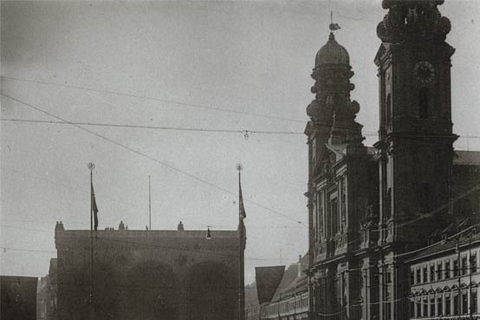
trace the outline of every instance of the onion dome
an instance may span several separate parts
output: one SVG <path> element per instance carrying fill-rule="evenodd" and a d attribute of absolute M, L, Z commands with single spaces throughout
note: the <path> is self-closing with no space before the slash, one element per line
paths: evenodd
<path fill-rule="evenodd" d="M 315 60 L 315 66 L 317 67 L 321 65 L 334 64 L 338 64 L 349 65 L 349 55 L 346 49 L 342 46 L 336 41 L 333 33 L 331 31 L 328 42 L 318 51 Z"/>

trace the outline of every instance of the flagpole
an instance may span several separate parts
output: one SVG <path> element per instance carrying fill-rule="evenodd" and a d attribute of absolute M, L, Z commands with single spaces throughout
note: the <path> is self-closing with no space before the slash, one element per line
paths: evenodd
<path fill-rule="evenodd" d="M 151 223 L 151 179 L 149 174 L 149 230 L 152 230 Z"/>
<path fill-rule="evenodd" d="M 240 164 L 237 165 L 239 184 L 239 223 L 238 227 L 239 231 L 239 240 L 238 275 L 238 310 L 239 308 L 238 320 L 244 320 L 244 256 L 243 252 L 244 250 L 244 230 L 245 230 L 243 221 L 244 217 L 243 198 L 241 191 L 241 171 L 244 167 Z"/>
<path fill-rule="evenodd" d="M 93 196 L 94 198 L 93 189 L 93 171 L 95 167 L 94 163 L 90 163 L 89 162 L 88 167 L 90 170 L 91 193 L 90 206 L 90 268 L 89 299 L 90 319 L 93 319 L 93 266 L 94 262 L 93 245 Z"/>

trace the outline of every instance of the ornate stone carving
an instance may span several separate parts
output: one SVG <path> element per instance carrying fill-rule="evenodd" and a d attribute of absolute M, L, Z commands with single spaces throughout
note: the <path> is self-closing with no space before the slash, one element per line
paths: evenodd
<path fill-rule="evenodd" d="M 450 32 L 451 24 L 448 18 L 442 16 L 437 7 L 444 1 L 434 0 L 412 0 L 408 1 L 390 0 L 383 0 L 383 7 L 390 10 L 384 18 L 377 26 L 377 35 L 383 42 L 390 43 L 398 43 L 406 41 L 431 40 L 445 40 L 447 34 Z"/>

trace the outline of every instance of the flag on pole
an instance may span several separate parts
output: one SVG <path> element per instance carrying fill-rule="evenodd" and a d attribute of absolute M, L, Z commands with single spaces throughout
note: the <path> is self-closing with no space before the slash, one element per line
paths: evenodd
<path fill-rule="evenodd" d="M 98 210 L 97 206 L 94 192 L 93 183 L 91 183 L 91 203 L 94 220 L 94 230 L 97 231 L 98 225 Z"/>
<path fill-rule="evenodd" d="M 337 23 L 333 23 L 333 11 L 331 11 L 331 22 L 329 26 L 330 30 L 333 31 L 341 29 L 339 25 Z"/>
<path fill-rule="evenodd" d="M 332 31 L 338 30 L 342 28 L 336 23 L 332 23 L 329 25 L 329 29 Z"/>
<path fill-rule="evenodd" d="M 240 177 L 239 180 L 239 217 L 240 221 L 242 221 L 246 218 L 246 214 L 243 201 L 243 197 L 242 193 Z"/>

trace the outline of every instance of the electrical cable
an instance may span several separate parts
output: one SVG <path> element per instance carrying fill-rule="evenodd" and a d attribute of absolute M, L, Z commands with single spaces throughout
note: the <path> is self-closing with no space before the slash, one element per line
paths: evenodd
<path fill-rule="evenodd" d="M 167 163 L 145 154 L 140 151 L 125 145 L 117 141 L 80 126 L 54 114 L 15 98 L 0 91 L 1 95 L 30 108 L 67 123 L 101 139 L 111 143 L 140 156 L 148 159 L 181 174 L 214 188 L 231 195 L 237 196 L 239 195 L 211 182 L 196 176 Z M 249 203 L 256 205 L 256 206 L 271 212 L 302 225 L 304 225 L 304 223 L 278 211 L 265 206 L 252 200 L 244 199 Z"/>
<path fill-rule="evenodd" d="M 175 127 L 157 126 L 139 125 L 121 124 L 103 123 L 81 122 L 69 122 L 55 121 L 41 120 L 27 119 L 10 118 L 6 119 L 0 119 L 0 121 L 15 122 L 30 123 L 53 124 L 64 125 L 68 125 L 72 124 L 84 126 L 112 127 L 119 128 L 145 129 L 158 130 L 186 131 L 198 132 L 221 133 L 239 133 L 244 135 L 255 134 L 263 134 L 296 135 L 304 135 L 303 132 L 285 131 L 273 131 L 251 130 L 243 130 L 221 129 L 199 128 Z"/>
<path fill-rule="evenodd" d="M 178 101 L 145 96 L 140 95 L 109 90 L 98 89 L 66 84 L 61 84 L 38 80 L 28 79 L 23 79 L 12 77 L 5 76 L 1 76 L 1 78 L 13 81 L 24 82 L 28 82 L 41 84 L 46 85 L 62 87 L 73 89 L 82 90 L 100 93 L 104 93 L 134 98 L 154 101 L 158 102 L 167 103 L 178 105 L 186 107 L 197 108 L 222 112 L 246 115 L 255 117 L 273 119 L 285 121 L 297 122 L 301 123 L 305 123 L 305 120 L 292 119 L 250 112 L 233 110 L 225 109 L 213 106 L 196 104 Z"/>

